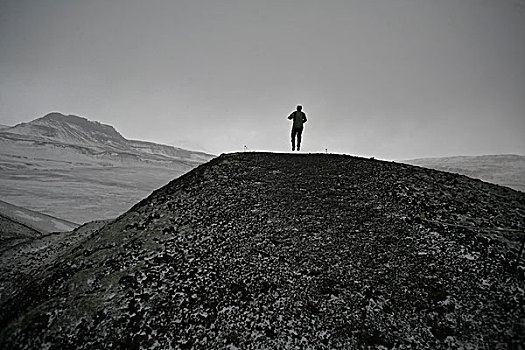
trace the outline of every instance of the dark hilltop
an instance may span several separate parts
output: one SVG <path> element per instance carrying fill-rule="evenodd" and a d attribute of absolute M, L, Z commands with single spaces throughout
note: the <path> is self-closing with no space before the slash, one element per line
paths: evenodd
<path fill-rule="evenodd" d="M 223 155 L 195 169 L 158 190 L 117 219 L 78 239 L 31 271 L 18 272 L 16 287 L 0 301 L 0 349 L 257 349 L 264 348 L 347 349 L 373 348 L 382 349 L 519 349 L 525 342 L 525 258 L 517 259 L 525 228 L 525 193 L 462 176 L 403 164 L 338 155 L 244 153 Z"/>

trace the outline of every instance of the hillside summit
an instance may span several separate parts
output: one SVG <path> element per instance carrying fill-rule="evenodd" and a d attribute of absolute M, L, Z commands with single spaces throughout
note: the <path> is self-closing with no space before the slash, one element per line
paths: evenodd
<path fill-rule="evenodd" d="M 158 190 L 123 215 L 80 242 L 27 278 L 29 282 L 0 305 L 1 349 L 97 349 L 165 349 L 169 348 L 224 349 L 286 348 L 339 349 L 367 348 L 392 349 L 517 348 L 525 342 L 525 293 L 523 260 L 516 266 L 519 244 L 525 225 L 525 193 L 461 176 L 402 164 L 339 155 L 242 153 L 223 155 L 195 169 Z"/>

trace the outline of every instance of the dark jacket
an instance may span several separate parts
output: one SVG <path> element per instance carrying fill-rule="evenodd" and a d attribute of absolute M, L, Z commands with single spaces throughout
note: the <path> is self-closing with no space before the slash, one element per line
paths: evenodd
<path fill-rule="evenodd" d="M 307 121 L 306 115 L 304 112 L 300 111 L 296 111 L 292 112 L 288 118 L 288 119 L 292 120 L 293 118 L 293 124 L 292 128 L 297 129 L 301 129 L 303 128 L 303 124 Z"/>

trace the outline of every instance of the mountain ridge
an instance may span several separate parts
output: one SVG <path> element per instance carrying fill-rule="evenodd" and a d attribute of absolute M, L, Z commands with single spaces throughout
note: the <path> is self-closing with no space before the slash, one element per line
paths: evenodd
<path fill-rule="evenodd" d="M 9 348 L 40 347 L 129 349 L 134 348 L 309 348 L 332 349 L 355 348 L 398 348 L 511 347 L 524 342 L 525 331 L 521 318 L 525 317 L 524 262 L 516 260 L 525 224 L 525 195 L 519 191 L 444 172 L 396 163 L 338 155 L 246 153 L 222 155 L 179 177 L 133 206 L 129 211 L 69 248 L 26 284 L 25 288 L 0 301 L 0 325 L 4 329 L 0 344 Z"/>
<path fill-rule="evenodd" d="M 91 121 L 86 118 L 73 115 L 66 115 L 56 112 L 52 112 L 27 123 L 20 123 L 10 128 L 7 132 L 13 133 L 26 136 L 34 136 L 61 142 L 70 142 L 74 144 L 97 144 L 101 142 L 107 143 L 107 142 L 119 144 L 125 143 L 125 138 L 111 126 L 95 121 Z"/>
<path fill-rule="evenodd" d="M 524 192 L 525 192 L 525 156 L 516 154 L 498 154 L 496 155 L 466 156 L 436 157 L 437 158 L 421 158 L 401 161 L 405 163 L 443 171 L 451 172 L 460 174 L 505 186 Z"/>
<path fill-rule="evenodd" d="M 45 214 L 29 210 L 25 208 L 14 205 L 1 200 L 0 201 L 0 215 L 15 221 L 39 232 L 45 235 L 54 232 L 64 232 L 71 231 L 79 226 L 79 224 Z"/>

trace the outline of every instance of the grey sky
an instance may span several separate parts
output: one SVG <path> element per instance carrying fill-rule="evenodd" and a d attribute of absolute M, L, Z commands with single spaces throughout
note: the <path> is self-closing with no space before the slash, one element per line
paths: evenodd
<path fill-rule="evenodd" d="M 388 159 L 400 159 L 433 156 L 511 153 L 525 154 L 525 2 L 521 0 L 448 0 L 284 1 L 66 0 L 0 0 L 0 124 L 13 125 L 55 111 L 82 116 L 115 126 L 125 137 L 165 143 L 218 153 L 242 150 L 244 144 L 251 150 L 288 151 L 290 123 L 285 117 L 301 103 L 310 121 L 305 125 L 303 152 L 337 152 Z"/>

